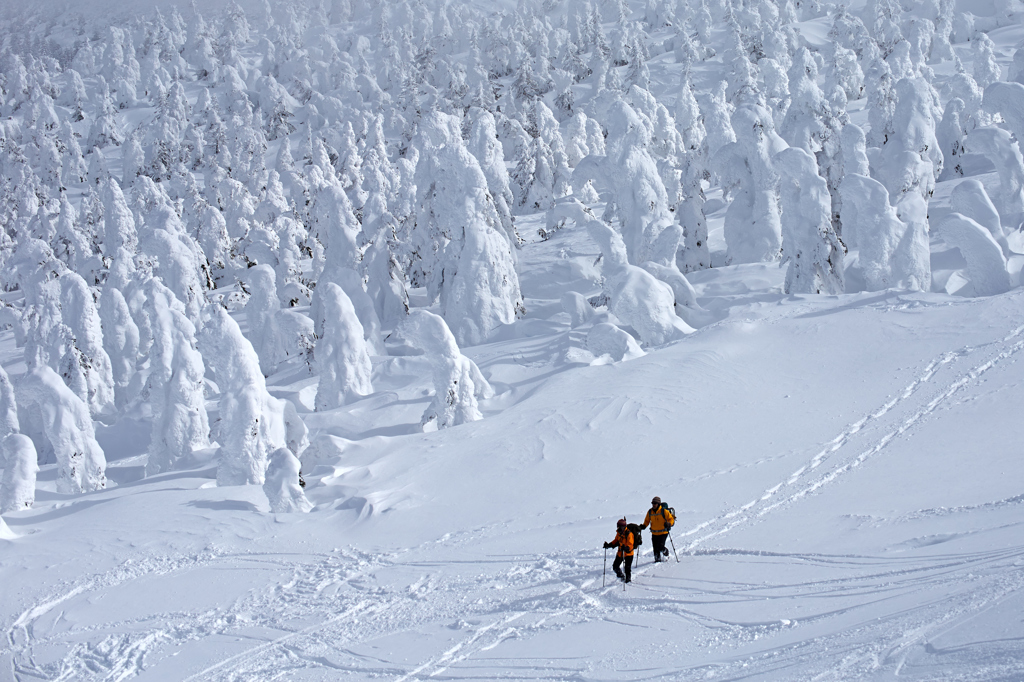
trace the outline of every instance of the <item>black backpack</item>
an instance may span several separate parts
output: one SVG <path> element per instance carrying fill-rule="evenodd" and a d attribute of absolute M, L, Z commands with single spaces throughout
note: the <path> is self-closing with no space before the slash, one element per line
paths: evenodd
<path fill-rule="evenodd" d="M 634 523 L 627 524 L 627 529 L 633 534 L 634 542 L 634 549 L 642 545 L 642 530 L 638 524 Z"/>

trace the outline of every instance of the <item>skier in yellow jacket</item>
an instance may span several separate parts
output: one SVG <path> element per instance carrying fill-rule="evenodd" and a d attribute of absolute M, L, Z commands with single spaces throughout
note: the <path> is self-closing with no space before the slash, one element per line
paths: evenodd
<path fill-rule="evenodd" d="M 631 582 L 631 569 L 634 553 L 634 542 L 633 533 L 628 529 L 626 519 L 620 519 L 617 523 L 617 532 L 613 541 L 604 543 L 604 548 L 618 547 L 617 555 L 613 563 L 613 569 L 619 579 L 627 583 Z"/>
<path fill-rule="evenodd" d="M 675 522 L 675 518 L 667 505 L 663 504 L 660 498 L 656 496 L 652 500 L 652 507 L 648 512 L 640 529 L 647 529 L 650 525 L 654 555 L 654 562 L 661 562 L 663 556 L 667 558 L 669 553 L 665 546 L 669 531 Z"/>

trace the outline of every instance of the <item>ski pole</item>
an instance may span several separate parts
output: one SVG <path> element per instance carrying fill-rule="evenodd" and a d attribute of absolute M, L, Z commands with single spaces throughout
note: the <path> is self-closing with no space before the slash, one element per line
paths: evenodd
<path fill-rule="evenodd" d="M 602 587 L 604 588 L 606 585 L 606 580 L 607 558 L 607 547 L 605 547 L 604 556 L 604 566 L 602 578 Z"/>
<path fill-rule="evenodd" d="M 678 564 L 680 561 L 678 555 L 678 554 L 674 545 L 674 541 L 671 536 L 670 531 L 668 534 L 670 542 L 672 546 L 673 552 L 674 553 Z"/>

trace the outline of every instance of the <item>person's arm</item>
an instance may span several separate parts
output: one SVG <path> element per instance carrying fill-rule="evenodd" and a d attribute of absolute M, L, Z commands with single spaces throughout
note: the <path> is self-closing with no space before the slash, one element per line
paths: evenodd
<path fill-rule="evenodd" d="M 650 523 L 650 511 L 648 511 L 646 515 L 643 524 L 639 527 L 643 530 L 646 530 L 648 526 Z"/>

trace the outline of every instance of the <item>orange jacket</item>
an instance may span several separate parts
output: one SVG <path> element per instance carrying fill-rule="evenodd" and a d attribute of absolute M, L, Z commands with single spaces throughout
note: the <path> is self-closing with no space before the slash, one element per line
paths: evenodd
<path fill-rule="evenodd" d="M 666 505 L 662 504 L 659 509 L 652 509 L 648 511 L 641 528 L 645 529 L 650 526 L 652 535 L 660 535 L 667 534 L 676 520 Z"/>
<path fill-rule="evenodd" d="M 618 556 L 633 556 L 634 552 L 634 540 L 633 535 L 628 528 L 624 528 L 620 531 L 618 531 L 613 541 L 609 544 L 614 547 L 618 547 Z"/>

